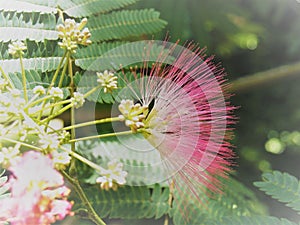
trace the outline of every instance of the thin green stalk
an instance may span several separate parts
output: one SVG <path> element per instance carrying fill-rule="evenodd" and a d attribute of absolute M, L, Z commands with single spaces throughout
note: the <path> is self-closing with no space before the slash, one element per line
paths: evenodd
<path fill-rule="evenodd" d="M 70 52 L 67 52 L 66 57 L 66 62 L 63 68 L 63 70 L 61 74 L 58 87 L 61 87 L 62 85 L 63 80 L 66 72 L 67 66 L 68 68 L 68 63 L 67 63 L 69 60 L 70 56 Z M 50 111 L 50 115 L 52 115 L 54 111 L 55 107 L 56 106 L 53 106 Z M 46 126 L 45 129 L 47 129 L 49 124 L 47 124 L 51 121 L 48 121 Z M 57 78 L 55 78 L 54 83 L 56 79 Z M 50 90 L 49 88 L 48 90 Z"/>
<path fill-rule="evenodd" d="M 48 109 L 52 109 L 52 108 L 57 106 L 66 104 L 72 102 L 70 101 L 72 100 L 68 99 L 60 102 L 58 102 L 45 106 L 39 110 L 37 111 L 36 112 L 36 113 L 47 110 Z M 32 102 L 32 103 L 26 106 L 26 108 L 29 108 L 35 105 L 36 103 L 37 102 Z M 51 96 L 47 96 L 49 100 L 51 98 L 52 98 Z M 48 114 L 53 114 L 53 112 L 52 112 Z M 40 102 L 43 101 L 42 99 Z"/>
<path fill-rule="evenodd" d="M 0 65 L 0 71 L 4 78 L 9 84 L 11 88 L 14 88 L 14 86 L 7 74 L 3 71 L 2 67 Z"/>
<path fill-rule="evenodd" d="M 93 207 L 85 194 L 78 180 L 73 178 L 68 174 L 65 171 L 61 170 L 61 172 L 64 176 L 73 186 L 78 195 L 88 211 L 89 218 L 98 225 L 106 225 L 105 223 L 98 215 L 95 211 Z"/>
<path fill-rule="evenodd" d="M 24 93 L 24 97 L 26 104 L 28 101 L 27 89 L 26 78 L 25 71 L 22 58 L 23 58 L 21 53 L 20 55 L 20 62 L 21 68 L 22 80 L 22 84 Z"/>
<path fill-rule="evenodd" d="M 69 58 L 68 65 L 70 80 L 71 80 L 69 85 L 70 89 L 70 92 L 71 98 L 74 97 L 74 93 L 75 89 L 73 75 L 72 64 L 72 60 L 73 59 Z M 72 104 L 71 111 L 71 126 L 74 126 L 71 129 L 71 139 L 75 139 L 76 137 L 76 132 L 74 127 L 76 122 L 75 119 L 75 108 Z M 71 147 L 72 151 L 75 151 L 75 142 L 71 142 Z"/>
<path fill-rule="evenodd" d="M 72 98 L 74 97 L 75 86 L 74 85 L 72 65 L 72 59 L 70 58 L 68 58 L 68 68 L 69 68 L 68 72 L 71 80 L 69 86 L 71 99 Z M 75 109 L 74 105 L 72 105 L 70 114 L 71 120 L 71 126 L 74 126 L 75 124 Z M 75 160 L 71 160 L 70 167 L 69 171 L 72 173 L 76 173 L 76 162 Z M 71 132 L 71 139 L 75 139 L 76 137 L 75 128 L 72 128 L 70 134 Z M 75 144 L 76 144 L 75 142 L 71 142 L 71 149 L 74 153 L 76 148 Z"/>
<path fill-rule="evenodd" d="M 268 70 L 260 72 L 254 74 L 239 78 L 231 83 L 230 88 L 229 86 L 229 91 L 234 92 L 241 92 L 250 90 L 253 88 L 264 85 L 264 84 L 268 84 L 274 81 L 286 78 L 286 77 L 290 77 L 294 75 L 299 75 L 300 71 L 300 62 L 292 64 L 282 66 Z"/>
<path fill-rule="evenodd" d="M 115 118 L 108 118 L 92 121 L 87 122 L 73 125 L 73 126 L 64 127 L 63 130 L 69 130 L 74 128 L 74 129 L 87 126 L 99 124 L 103 123 L 114 122 L 119 121 L 121 120 L 117 117 L 113 117 Z"/>
<path fill-rule="evenodd" d="M 54 85 L 58 75 L 61 67 L 63 63 L 66 56 L 69 56 L 69 53 L 66 51 L 65 51 L 63 56 L 57 68 L 50 84 L 47 91 L 47 95 L 48 95 L 50 90 Z M 43 108 L 44 108 L 46 104 L 46 100 L 45 99 L 42 106 L 42 110 L 39 115 L 38 120 L 40 120 L 43 114 Z"/>
<path fill-rule="evenodd" d="M 27 107 L 28 107 L 28 108 L 38 104 L 44 101 L 48 100 L 52 98 L 52 96 L 46 95 L 48 96 L 43 96 L 45 97 L 41 98 L 29 103 Z"/>
<path fill-rule="evenodd" d="M 95 87 L 86 93 L 84 94 L 84 98 L 86 98 L 93 93 L 98 90 L 100 86 L 97 86 Z"/>
<path fill-rule="evenodd" d="M 56 108 L 54 107 L 58 106 L 71 103 L 72 102 L 71 99 L 67 99 L 63 101 L 59 101 L 52 104 L 47 107 L 49 108 Z M 52 111 L 50 114 L 51 114 L 54 112 Z M 47 109 L 46 107 L 45 109 Z"/>
<path fill-rule="evenodd" d="M 80 141 L 88 140 L 93 139 L 99 138 L 103 138 L 115 136 L 119 136 L 133 134 L 133 132 L 131 131 L 122 131 L 124 132 L 111 133 L 98 135 L 85 137 L 80 138 L 76 139 L 72 139 L 68 142 L 72 143 Z"/>
<path fill-rule="evenodd" d="M 0 140 L 4 140 L 15 144 L 19 144 L 25 147 L 26 147 L 39 151 L 43 150 L 42 149 L 33 145 L 32 145 L 18 141 L 8 138 L 2 137 L 0 137 Z"/>
<path fill-rule="evenodd" d="M 171 181 L 170 185 L 169 186 L 169 193 L 168 204 L 170 208 L 172 207 L 173 197 L 174 185 L 174 181 Z M 169 223 L 169 216 L 167 213 L 165 216 L 164 225 L 168 225 Z"/>
<path fill-rule="evenodd" d="M 62 73 L 60 77 L 60 78 L 59 82 L 58 87 L 62 87 L 62 85 L 66 71 L 69 64 L 70 54 L 68 51 L 66 58 L 66 62 L 63 68 Z"/>
<path fill-rule="evenodd" d="M 71 151 L 68 153 L 73 157 L 77 159 L 87 165 L 94 169 L 101 174 L 103 174 L 107 173 L 107 170 L 92 162 L 80 155 L 75 152 Z"/>
<path fill-rule="evenodd" d="M 72 104 L 70 104 L 66 106 L 51 116 L 48 117 L 43 120 L 39 121 L 42 123 L 47 123 L 54 118 L 59 115 L 66 111 L 72 107 Z"/>
<path fill-rule="evenodd" d="M 67 57 L 65 56 L 69 56 L 69 55 L 68 51 L 65 51 L 63 56 L 62 59 L 61 59 L 59 64 L 56 70 L 51 82 L 48 90 L 50 90 L 54 85 L 59 73 L 61 67 L 63 63 L 65 58 Z"/>

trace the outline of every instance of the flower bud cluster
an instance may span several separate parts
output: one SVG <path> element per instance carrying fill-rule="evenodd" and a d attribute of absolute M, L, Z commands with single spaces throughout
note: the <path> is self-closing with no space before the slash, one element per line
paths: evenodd
<path fill-rule="evenodd" d="M 115 160 L 112 161 L 108 163 L 108 168 L 106 172 L 107 173 L 103 173 L 102 176 L 98 177 L 96 181 L 98 183 L 100 183 L 100 187 L 105 190 L 114 189 L 112 190 L 117 190 L 118 185 L 124 185 L 126 182 L 125 177 L 127 176 L 127 172 L 125 171 L 123 171 L 123 164 Z"/>
<path fill-rule="evenodd" d="M 82 105 L 83 107 L 83 105 L 85 101 L 84 95 L 78 92 L 74 92 L 74 94 L 72 98 L 71 99 L 72 104 L 73 104 L 76 109 L 80 108 Z"/>
<path fill-rule="evenodd" d="M 12 43 L 8 45 L 8 53 L 12 55 L 13 57 L 17 58 L 21 57 L 24 53 L 24 52 L 27 48 L 25 44 L 22 41 L 18 40 L 19 41 L 12 42 Z"/>
<path fill-rule="evenodd" d="M 106 70 L 102 73 L 97 73 L 97 77 L 98 77 L 97 81 L 104 89 L 104 93 L 108 93 L 107 92 L 111 93 L 113 90 L 118 88 L 117 85 L 117 76 L 113 75 L 115 74 Z"/>
<path fill-rule="evenodd" d="M 59 32 L 58 36 L 62 39 L 62 41 L 58 43 L 60 47 L 69 51 L 72 53 L 75 53 L 78 46 L 78 44 L 87 46 L 88 45 L 92 43 L 90 39 L 91 34 L 88 28 L 84 28 L 87 22 L 87 18 L 83 18 L 80 23 L 76 23 L 75 20 L 71 19 L 66 19 L 63 24 L 58 25 L 57 28 L 58 32 Z"/>
<path fill-rule="evenodd" d="M 135 103 L 131 100 L 122 100 L 119 106 L 119 110 L 123 114 L 119 116 L 120 120 L 125 121 L 125 125 L 131 128 L 132 131 L 136 133 L 137 129 L 142 128 L 145 126 L 144 121 L 146 117 L 146 113 L 148 109 L 148 106 L 142 106 L 138 103 L 134 104 Z"/>

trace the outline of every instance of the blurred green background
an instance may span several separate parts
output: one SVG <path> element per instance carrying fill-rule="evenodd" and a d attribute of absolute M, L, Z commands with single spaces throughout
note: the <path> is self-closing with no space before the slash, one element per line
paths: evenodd
<path fill-rule="evenodd" d="M 169 32 L 170 41 L 181 40 L 181 45 L 187 40 L 192 40 L 202 47 L 207 47 L 208 54 L 215 55 L 215 62 L 221 62 L 228 74 L 227 79 L 234 83 L 236 79 L 249 76 L 262 71 L 273 69 L 269 74 L 274 75 L 282 71 L 281 66 L 286 65 L 284 77 L 277 79 L 269 79 L 265 82 L 250 86 L 242 89 L 237 86 L 231 99 L 233 104 L 240 107 L 235 111 L 239 121 L 236 125 L 234 144 L 237 157 L 236 177 L 249 187 L 256 191 L 259 198 L 267 204 L 271 215 L 288 218 L 295 221 L 299 221 L 299 216 L 257 190 L 253 185 L 253 181 L 261 180 L 261 173 L 273 169 L 288 172 L 299 178 L 300 147 L 300 69 L 293 64 L 300 62 L 300 1 L 294 0 L 194 0 L 142 0 L 131 8 L 154 8 L 161 12 L 161 18 L 167 21 L 168 25 L 164 32 L 153 37 L 157 39 L 164 39 Z"/>

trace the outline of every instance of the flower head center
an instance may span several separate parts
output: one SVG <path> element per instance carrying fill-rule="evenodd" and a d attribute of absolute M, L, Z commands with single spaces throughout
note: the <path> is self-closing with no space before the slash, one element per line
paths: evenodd
<path fill-rule="evenodd" d="M 142 105 L 138 103 L 134 104 L 135 103 L 131 100 L 122 100 L 119 106 L 119 110 L 123 114 L 118 117 L 123 121 L 125 121 L 125 125 L 129 127 L 130 127 L 133 132 L 137 132 L 137 129 L 146 127 L 145 126 L 144 121 L 148 112 L 148 106 Z"/>

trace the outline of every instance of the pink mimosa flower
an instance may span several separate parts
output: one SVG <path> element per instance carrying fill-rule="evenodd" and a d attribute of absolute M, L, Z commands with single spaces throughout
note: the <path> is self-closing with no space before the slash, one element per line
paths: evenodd
<path fill-rule="evenodd" d="M 185 201 L 181 202 L 184 211 L 189 201 L 204 202 L 210 192 L 221 192 L 220 177 L 226 177 L 230 169 L 230 160 L 233 155 L 228 142 L 229 136 L 227 132 L 229 130 L 228 125 L 232 123 L 231 111 L 234 109 L 227 102 L 228 94 L 224 94 L 224 71 L 212 63 L 212 58 L 205 59 L 204 51 L 191 45 L 186 48 L 180 47 L 176 43 L 168 46 L 169 54 L 162 53 L 155 61 L 155 63 L 150 70 L 146 62 L 141 70 L 133 71 L 135 82 L 124 74 L 124 80 L 128 86 L 122 90 L 118 96 L 118 101 L 123 100 L 119 106 L 123 118 L 127 125 L 134 131 L 141 132 L 151 145 L 155 147 L 159 152 L 168 177 L 176 190 Z M 131 119 L 131 114 L 135 115 L 133 110 L 145 108 L 140 114 L 140 120 Z M 176 58 L 170 63 L 170 55 Z M 123 113 L 126 101 L 127 113 Z M 151 58 L 151 46 L 148 54 Z M 148 59 L 144 61 L 153 61 L 153 59 Z M 131 100 L 131 108 L 127 109 L 130 105 Z M 168 43 L 164 43 L 166 48 Z"/>
<path fill-rule="evenodd" d="M 64 183 L 62 175 L 54 169 L 54 165 L 50 158 L 38 152 L 31 151 L 23 154 L 18 161 L 11 165 L 9 169 L 12 173 L 9 181 L 11 197 L 0 200 L 0 216 L 5 215 L 5 220 L 9 222 L 13 225 L 37 225 L 41 224 L 46 225 L 54 223 L 56 220 L 60 220 L 68 215 L 72 215 L 71 209 L 72 204 L 65 199 L 69 195 L 70 191 L 67 187 L 63 186 Z"/>

